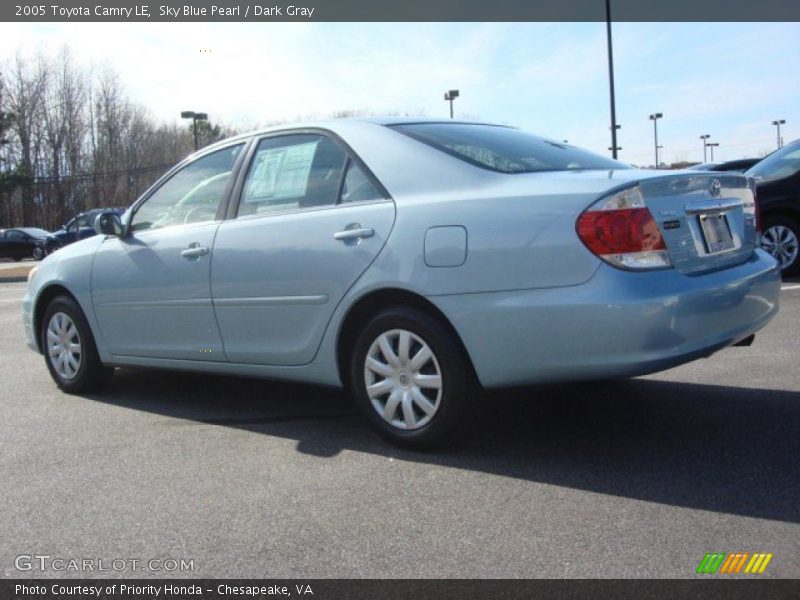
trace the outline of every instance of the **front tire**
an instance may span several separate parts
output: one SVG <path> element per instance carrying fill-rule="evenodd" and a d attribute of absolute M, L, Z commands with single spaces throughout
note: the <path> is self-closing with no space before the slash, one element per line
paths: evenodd
<path fill-rule="evenodd" d="M 350 363 L 349 382 L 357 407 L 372 425 L 383 437 L 400 446 L 419 449 L 439 445 L 455 437 L 464 427 L 472 409 L 476 386 L 468 360 L 454 335 L 438 321 L 419 309 L 408 307 L 397 307 L 381 311 L 369 321 L 357 338 Z"/>
<path fill-rule="evenodd" d="M 43 259 L 45 255 L 44 249 L 38 246 L 33 249 L 32 256 L 35 260 L 39 261 Z"/>
<path fill-rule="evenodd" d="M 68 393 L 81 393 L 98 389 L 108 381 L 113 372 L 113 368 L 105 367 L 100 360 L 91 330 L 80 307 L 72 298 L 65 296 L 58 296 L 49 303 L 42 320 L 40 336 L 46 364 L 52 378 L 60 389 Z"/>
<path fill-rule="evenodd" d="M 760 246 L 774 257 L 779 263 L 783 275 L 786 276 L 795 274 L 800 271 L 800 227 L 794 219 L 781 215 L 764 218 L 760 240 Z"/>
<path fill-rule="evenodd" d="M 51 241 L 45 243 L 44 251 L 46 256 L 48 256 L 54 252 L 59 249 L 60 246 L 55 242 Z"/>

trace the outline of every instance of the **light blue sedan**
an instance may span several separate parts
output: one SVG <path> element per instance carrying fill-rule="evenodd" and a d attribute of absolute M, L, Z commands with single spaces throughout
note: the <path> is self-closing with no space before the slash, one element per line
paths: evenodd
<path fill-rule="evenodd" d="M 82 393 L 107 382 L 115 366 L 152 367 L 264 377 L 348 387 L 364 415 L 388 440 L 420 448 L 448 439 L 462 426 L 479 389 L 546 382 L 628 377 L 658 371 L 705 356 L 748 338 L 776 315 L 781 280 L 775 260 L 756 246 L 758 220 L 752 179 L 733 173 L 642 171 L 580 149 L 504 126 L 426 120 L 366 119 L 274 128 L 233 138 L 193 154 L 154 184 L 122 217 L 102 215 L 94 225 L 100 234 L 56 252 L 31 273 L 22 311 L 29 347 L 42 354 L 55 383 L 67 393 Z"/>

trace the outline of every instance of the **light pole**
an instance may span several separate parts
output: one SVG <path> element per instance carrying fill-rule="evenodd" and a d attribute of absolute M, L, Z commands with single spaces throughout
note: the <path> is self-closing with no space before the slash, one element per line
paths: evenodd
<path fill-rule="evenodd" d="M 708 147 L 710 147 L 711 151 L 711 162 L 715 161 L 714 160 L 714 147 L 718 147 L 719 145 L 719 143 L 708 143 Z"/>
<path fill-rule="evenodd" d="M 615 124 L 612 130 L 612 140 L 613 146 L 608 147 L 608 150 L 612 151 L 613 158 L 617 159 L 617 152 L 622 150 L 622 147 L 616 145 L 617 140 L 617 136 L 616 132 L 621 129 L 621 125 Z"/>
<path fill-rule="evenodd" d="M 455 98 L 459 97 L 459 90 L 450 90 L 444 93 L 444 101 L 449 101 L 450 105 L 450 118 L 453 119 L 454 115 L 453 102 Z"/>
<path fill-rule="evenodd" d="M 607 42 L 608 67 L 609 71 L 610 106 L 611 126 L 611 147 L 609 148 L 612 152 L 612 156 L 615 160 L 618 156 L 617 152 L 622 149 L 617 144 L 617 131 L 619 127 L 616 122 L 615 97 L 614 83 L 613 60 L 612 35 L 611 26 L 611 15 L 610 0 L 605 0 L 606 16 Z"/>
<path fill-rule="evenodd" d="M 780 126 L 786 122 L 784 119 L 779 119 L 781 120 L 776 120 L 772 121 L 772 125 L 776 126 L 777 130 L 777 148 L 779 149 L 782 147 L 782 143 L 780 131 Z"/>
<path fill-rule="evenodd" d="M 657 124 L 657 120 L 664 117 L 662 113 L 655 113 L 649 115 L 649 119 L 653 121 L 654 125 L 654 138 L 655 160 L 655 168 L 658 169 L 659 164 L 658 155 L 658 151 L 659 147 L 658 143 Z"/>
<path fill-rule="evenodd" d="M 194 140 L 194 147 L 196 152 L 198 149 L 197 120 L 207 120 L 209 116 L 205 113 L 200 113 L 192 111 L 185 111 L 181 112 L 181 119 L 192 119 L 193 132 Z"/>
<path fill-rule="evenodd" d="M 710 138 L 710 134 L 705 134 L 700 136 L 700 138 L 703 142 L 703 162 L 706 163 L 707 161 L 707 153 L 706 149 L 708 145 L 708 144 L 707 140 Z"/>

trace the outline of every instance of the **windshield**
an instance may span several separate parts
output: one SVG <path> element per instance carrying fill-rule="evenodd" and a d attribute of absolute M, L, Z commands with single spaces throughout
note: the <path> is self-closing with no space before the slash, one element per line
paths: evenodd
<path fill-rule="evenodd" d="M 774 152 L 749 169 L 746 174 L 755 178 L 765 180 L 779 179 L 791 176 L 800 171 L 800 141 L 796 141 Z"/>
<path fill-rule="evenodd" d="M 487 169 L 504 173 L 523 173 L 590 169 L 615 170 L 632 168 L 625 164 L 564 143 L 549 140 L 509 127 L 479 124 L 449 123 L 414 123 L 393 125 L 389 127 L 471 164 Z"/>

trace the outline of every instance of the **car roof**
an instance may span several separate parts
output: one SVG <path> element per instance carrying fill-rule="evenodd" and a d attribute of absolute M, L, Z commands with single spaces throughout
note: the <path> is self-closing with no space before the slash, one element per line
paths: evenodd
<path fill-rule="evenodd" d="M 30 227 L 15 227 L 13 228 L 9 228 L 0 230 L 0 232 L 19 231 L 30 235 L 34 235 L 33 232 L 46 231 L 40 228 Z"/>
<path fill-rule="evenodd" d="M 196 155 L 257 136 L 275 132 L 308 129 L 324 129 L 339 134 L 348 129 L 351 124 L 366 124 L 378 126 L 385 126 L 409 124 L 462 124 L 492 126 L 514 128 L 509 125 L 478 121 L 406 116 L 371 116 L 369 117 L 351 117 L 277 124 L 264 128 L 238 134 L 202 148 Z"/>

